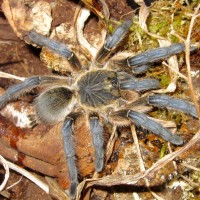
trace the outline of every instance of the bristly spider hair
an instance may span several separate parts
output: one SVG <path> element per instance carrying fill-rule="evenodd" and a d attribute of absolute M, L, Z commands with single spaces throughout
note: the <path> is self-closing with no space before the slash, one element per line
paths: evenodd
<path fill-rule="evenodd" d="M 76 190 L 78 182 L 78 171 L 76 167 L 74 143 L 73 138 L 73 124 L 77 117 L 81 115 L 86 115 L 88 119 L 88 123 L 93 140 L 93 144 L 95 149 L 95 168 L 97 172 L 101 172 L 104 166 L 104 151 L 103 124 L 110 123 L 119 126 L 127 126 L 133 123 L 138 126 L 160 136 L 165 140 L 175 145 L 183 145 L 184 141 L 178 134 L 172 134 L 169 130 L 150 118 L 140 110 L 137 110 L 138 101 L 134 102 L 128 102 L 120 92 L 132 90 L 139 92 L 144 92 L 149 90 L 156 89 L 160 87 L 159 81 L 155 79 L 140 79 L 135 77 L 134 74 L 141 74 L 146 72 L 148 68 L 154 66 L 147 64 L 162 60 L 180 52 L 184 51 L 185 47 L 183 43 L 177 43 L 167 47 L 162 47 L 147 51 L 132 57 L 118 59 L 111 56 L 128 33 L 132 22 L 126 21 L 116 28 L 112 35 L 108 35 L 103 45 L 93 59 L 88 71 L 84 68 L 78 58 L 66 45 L 43 36 L 33 30 L 28 33 L 29 40 L 38 45 L 46 47 L 67 59 L 71 65 L 71 78 L 55 76 L 39 76 L 27 78 L 22 82 L 11 87 L 0 97 L 0 108 L 17 98 L 22 94 L 40 85 L 46 86 L 46 90 L 40 94 L 35 102 L 36 115 L 39 120 L 45 123 L 54 124 L 63 121 L 61 133 L 63 137 L 64 147 L 68 165 L 71 184 L 70 189 L 70 194 L 73 199 L 76 194 Z M 153 94 L 142 98 L 139 103 L 143 105 L 149 105 L 157 107 L 165 107 L 181 111 L 194 117 L 197 117 L 197 113 L 193 104 L 185 100 L 175 98 L 165 95 Z M 125 72 L 128 68 L 132 73 Z"/>

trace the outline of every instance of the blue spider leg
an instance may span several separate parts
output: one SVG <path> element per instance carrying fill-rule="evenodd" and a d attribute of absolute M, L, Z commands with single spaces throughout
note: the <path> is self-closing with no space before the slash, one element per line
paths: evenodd
<path fill-rule="evenodd" d="M 132 23 L 131 20 L 129 20 L 124 22 L 123 22 L 120 26 L 116 28 L 112 35 L 109 35 L 106 40 L 103 46 L 98 52 L 96 56 L 96 61 L 99 62 L 105 58 L 111 52 L 117 47 L 120 42 L 124 39 L 128 32 L 130 28 Z"/>
<path fill-rule="evenodd" d="M 154 66 L 150 65 L 144 64 L 146 65 L 143 65 L 136 67 L 132 69 L 133 74 L 141 74 L 147 72 L 148 69 Z"/>
<path fill-rule="evenodd" d="M 168 129 L 164 127 L 160 124 L 147 117 L 145 114 L 130 110 L 127 110 L 127 117 L 137 126 L 139 126 L 146 130 L 153 132 L 155 134 L 156 134 L 161 137 L 165 140 L 173 144 L 178 145 L 183 145 L 183 140 L 180 136 L 176 134 L 172 134 Z"/>
<path fill-rule="evenodd" d="M 29 39 L 33 42 L 41 46 L 44 46 L 52 50 L 56 53 L 66 58 L 72 66 L 74 70 L 79 71 L 81 68 L 81 64 L 76 55 L 64 44 L 44 36 L 40 34 L 39 34 L 33 30 L 28 33 L 28 35 Z"/>
<path fill-rule="evenodd" d="M 77 186 L 78 182 L 78 173 L 76 165 L 76 159 L 75 157 L 76 155 L 74 147 L 73 134 L 73 130 L 72 128 L 74 119 L 67 117 L 66 118 L 63 123 L 62 130 L 62 134 L 64 146 L 64 149 L 67 161 L 69 171 L 70 183 L 71 183 L 70 188 L 70 195 L 73 199 L 75 197 L 76 193 Z"/>
<path fill-rule="evenodd" d="M 51 76 L 42 77 L 40 76 L 35 76 L 37 77 L 33 77 L 25 79 L 24 81 L 20 83 L 10 87 L 10 89 L 9 87 L 1 97 L 0 95 L 0 109 L 2 108 L 11 101 L 12 101 L 18 98 L 19 96 L 36 87 L 39 85 L 46 84 L 48 84 L 52 82 L 62 82 L 65 80 L 63 79 L 58 78 Z M 66 80 L 68 79 L 65 79 L 66 83 L 67 82 Z"/>
<path fill-rule="evenodd" d="M 161 95 L 157 94 L 148 97 L 148 103 L 151 105 L 158 107 L 164 107 L 171 108 L 175 110 L 181 111 L 194 117 L 198 118 L 198 115 L 195 107 L 192 103 L 185 100 L 172 97 L 165 95 Z"/>
<path fill-rule="evenodd" d="M 139 66 L 146 65 L 146 64 L 155 62 L 161 60 L 165 59 L 173 55 L 183 52 L 185 49 L 185 45 L 182 43 L 175 43 L 170 46 L 166 47 L 160 47 L 150 50 L 143 52 L 135 56 L 120 60 L 114 60 L 113 63 L 118 65 L 121 66 L 127 66 L 133 69 Z M 193 50 L 196 48 L 193 46 L 191 46 L 191 50 Z"/>
<path fill-rule="evenodd" d="M 160 84 L 158 80 L 154 79 L 145 79 L 141 80 L 137 79 L 130 79 L 132 80 L 127 80 L 127 82 L 123 82 L 125 83 L 120 84 L 120 89 L 123 90 L 133 90 L 138 92 L 145 91 L 149 90 L 156 89 L 160 88 Z"/>
<path fill-rule="evenodd" d="M 182 138 L 176 134 L 172 134 L 168 129 L 164 127 L 160 124 L 147 117 L 148 116 L 142 113 L 137 112 L 130 110 L 127 113 L 127 117 L 132 121 L 133 121 L 136 126 L 138 126 L 142 127 L 142 128 L 152 132 L 163 138 L 165 140 L 173 144 L 178 145 L 183 145 L 183 143 L 184 143 Z"/>
<path fill-rule="evenodd" d="M 132 75 L 126 73 L 121 72 L 117 74 L 119 75 L 118 76 L 119 88 L 122 90 L 130 90 L 139 91 L 137 92 L 145 91 L 153 89 L 157 89 L 160 88 L 160 82 L 158 80 L 149 78 L 150 79 L 140 79 L 136 78 Z"/>
<path fill-rule="evenodd" d="M 103 132 L 103 127 L 100 125 L 98 117 L 93 116 L 95 117 L 90 117 L 90 121 L 89 119 L 90 124 L 90 128 L 92 135 L 93 143 L 95 150 L 95 168 L 97 172 L 101 172 L 104 166 L 104 150 L 103 145 L 104 147 Z"/>

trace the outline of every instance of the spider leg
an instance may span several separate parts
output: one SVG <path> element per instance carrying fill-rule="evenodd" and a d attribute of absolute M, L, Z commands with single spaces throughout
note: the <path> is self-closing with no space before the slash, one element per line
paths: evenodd
<path fill-rule="evenodd" d="M 183 139 L 179 136 L 176 134 L 172 134 L 168 129 L 164 127 L 160 124 L 147 117 L 148 116 L 142 113 L 137 112 L 130 110 L 127 113 L 127 117 L 137 125 L 160 136 L 167 141 L 173 144 L 178 145 L 183 145 Z"/>
<path fill-rule="evenodd" d="M 74 198 L 75 197 L 78 180 L 78 173 L 76 165 L 75 151 L 74 147 L 73 134 L 73 130 L 72 128 L 74 119 L 67 117 L 66 118 L 64 121 L 62 128 L 62 134 L 64 146 L 64 149 L 67 161 L 69 171 L 70 183 L 71 183 L 70 188 L 70 196 Z"/>
<path fill-rule="evenodd" d="M 126 58 L 128 59 L 114 60 L 113 63 L 118 65 L 121 66 L 127 66 L 133 69 L 139 66 L 146 65 L 144 64 L 152 63 L 157 61 L 162 60 L 176 54 L 180 53 L 185 50 L 185 45 L 182 43 L 175 43 L 170 46 L 166 47 L 160 47 L 150 50 L 144 52 L 132 57 Z M 196 48 L 193 46 L 191 46 L 191 50 L 193 50 Z"/>
<path fill-rule="evenodd" d="M 150 67 L 154 67 L 152 65 L 148 65 L 146 64 L 144 65 L 138 66 L 132 69 L 132 72 L 135 74 L 140 74 L 145 73 Z"/>
<path fill-rule="evenodd" d="M 25 79 L 24 81 L 20 83 L 13 86 L 12 86 L 6 90 L 4 94 L 0 97 L 0 109 L 4 107 L 7 103 L 16 99 L 22 94 L 23 94 L 40 85 L 48 84 L 52 82 L 64 82 L 64 79 L 59 78 L 51 76 L 46 76 L 42 77 L 40 76 L 36 76 L 38 77 L 33 77 Z M 66 79 L 65 80 L 66 82 Z"/>
<path fill-rule="evenodd" d="M 167 95 L 163 95 L 157 94 L 148 97 L 148 103 L 151 105 L 159 107 L 166 107 L 171 108 L 176 110 L 181 111 L 194 117 L 198 118 L 198 116 L 196 110 L 196 109 L 193 104 L 185 100 L 172 97 L 171 97 Z"/>
<path fill-rule="evenodd" d="M 115 30 L 112 35 L 109 35 L 106 40 L 103 46 L 98 52 L 96 56 L 96 60 L 97 62 L 101 62 L 108 54 L 112 52 L 125 37 L 128 32 L 130 27 L 132 23 L 130 20 L 123 22 L 119 27 L 118 26 Z"/>
<path fill-rule="evenodd" d="M 33 30 L 28 33 L 28 35 L 29 39 L 33 42 L 41 46 L 44 46 L 52 50 L 56 53 L 66 58 L 72 66 L 75 71 L 79 71 L 81 68 L 81 64 L 76 55 L 64 44 L 44 36 L 40 34 L 39 34 Z"/>
<path fill-rule="evenodd" d="M 122 110 L 112 113 L 111 117 L 117 115 L 115 116 L 119 116 L 123 118 L 127 118 L 131 120 L 135 125 L 140 127 L 144 129 L 152 132 L 163 138 L 165 140 L 173 144 L 178 145 L 183 145 L 183 140 L 180 136 L 176 134 L 172 134 L 168 129 L 164 127 L 160 124 L 156 122 L 151 119 L 145 114 L 141 113 L 129 109 L 127 110 Z"/>
<path fill-rule="evenodd" d="M 90 129 L 92 134 L 94 149 L 95 147 L 95 168 L 97 172 L 101 172 L 104 166 L 104 152 L 103 145 L 104 147 L 103 132 L 103 128 L 100 124 L 99 122 L 99 118 L 95 116 L 91 116 L 89 121 L 90 123 Z"/>
<path fill-rule="evenodd" d="M 133 76 L 126 73 L 118 73 L 119 88 L 122 90 L 134 90 L 139 92 L 143 91 L 147 91 L 148 90 L 160 88 L 160 82 L 158 80 L 149 78 L 150 79 L 138 79 L 134 77 Z"/>

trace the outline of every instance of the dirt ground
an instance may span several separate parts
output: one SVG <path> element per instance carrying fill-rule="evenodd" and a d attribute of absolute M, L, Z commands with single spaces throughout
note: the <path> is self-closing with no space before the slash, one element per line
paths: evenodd
<path fill-rule="evenodd" d="M 45 176 L 49 176 L 57 181 L 59 189 L 52 195 L 46 193 L 31 181 L 20 174 L 11 170 L 9 179 L 7 183 L 6 188 L 0 195 L 0 199 L 4 200 L 8 199 L 13 200 L 32 200 L 39 199 L 43 200 L 60 199 L 68 199 L 68 197 L 59 195 L 59 191 L 67 190 L 69 186 L 68 174 L 65 160 L 63 155 L 62 142 L 60 132 L 60 124 L 55 126 L 39 124 L 32 128 L 20 128 L 15 125 L 16 120 L 15 118 L 10 121 L 2 115 L 0 115 L 0 149 L 0 153 L 6 158 L 25 168 L 46 183 Z M 160 196 L 164 199 L 200 199 L 199 183 L 200 177 L 199 171 L 188 168 L 181 165 L 182 162 L 199 169 L 200 165 L 200 144 L 197 143 L 177 159 L 177 173 L 172 162 L 167 165 L 152 178 L 151 190 Z M 2 10 L 0 10 L 0 71 L 6 72 L 21 77 L 28 77 L 40 75 L 61 74 L 46 67 L 46 64 L 40 60 L 40 54 L 41 50 L 27 44 L 17 36 L 11 27 Z M 112 155 L 101 177 L 112 174 L 117 175 L 133 175 L 140 171 L 136 154 L 136 149 L 129 128 L 125 129 L 121 128 L 118 132 L 118 138 L 116 141 Z M 83 194 L 81 199 L 127 199 L 155 199 L 145 186 L 145 182 L 141 182 L 138 186 L 123 185 L 111 187 L 94 187 Z M 81 146 L 79 150 L 82 154 L 77 157 L 80 174 L 79 181 L 93 177 L 94 171 L 94 150 L 90 147 L 91 143 L 85 126 L 81 122 L 75 132 L 83 131 L 86 136 L 81 136 L 77 142 Z M 152 134 L 147 135 L 138 130 L 139 143 L 145 160 L 145 167 L 148 168 L 159 159 L 161 149 L 163 146 L 159 139 Z M 71 21 L 74 15 L 76 6 L 79 1 L 63 0 L 45 0 L 53 5 L 52 15 L 53 19 L 51 30 L 62 23 Z M 124 0 L 120 1 L 111 0 L 107 2 L 110 12 L 110 19 L 118 21 L 124 16 L 123 19 L 130 19 L 134 14 L 133 9 L 139 6 L 131 1 Z M 188 142 L 199 128 L 198 120 L 186 116 L 182 122 L 178 125 L 181 131 L 185 133 L 184 139 Z M 196 74 L 193 78 L 193 83 L 200 104 L 200 74 L 199 70 L 200 56 L 200 50 L 196 50 L 191 56 L 191 64 L 192 72 Z M 23 107 L 32 113 L 32 104 L 40 89 L 35 89 L 26 96 L 21 97 L 17 102 L 13 103 L 14 107 L 19 110 Z M 87 38 L 96 33 L 99 28 L 98 19 L 93 13 L 91 18 L 86 25 L 85 32 Z M 10 86 L 18 82 L 18 81 L 11 79 L 0 78 L 0 85 L 1 91 L 5 90 Z M 185 83 L 178 81 L 179 92 L 185 89 L 185 96 L 189 96 L 189 91 Z M 0 184 L 3 180 L 5 171 L 4 168 L 0 166 Z M 104 128 L 106 129 L 105 140 L 108 140 L 110 135 L 110 126 Z M 181 73 L 186 74 L 186 68 L 183 61 L 180 69 Z M 87 142 L 89 147 L 85 147 L 83 142 Z M 180 147 L 173 147 L 173 150 L 178 150 Z M 1 0 L 0 5 L 2 4 L 3 0 Z M 27 4 L 32 1 L 28 0 Z"/>

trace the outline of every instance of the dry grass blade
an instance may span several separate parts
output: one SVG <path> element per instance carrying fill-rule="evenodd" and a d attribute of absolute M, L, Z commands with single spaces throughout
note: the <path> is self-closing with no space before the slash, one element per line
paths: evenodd
<path fill-rule="evenodd" d="M 29 172 L 22 168 L 6 160 L 1 156 L 0 157 L 1 162 L 6 170 L 6 175 L 4 181 L 1 185 L 0 187 L 0 191 L 2 190 L 6 183 L 8 179 L 9 175 L 9 168 L 21 174 L 33 182 L 37 185 L 43 190 L 47 193 L 49 193 L 49 186 L 33 175 Z"/>
<path fill-rule="evenodd" d="M 188 178 L 182 175 L 181 174 L 181 178 L 182 178 L 187 182 L 193 187 L 195 188 L 196 187 L 200 187 L 200 184 L 196 183 L 195 183 Z"/>
<path fill-rule="evenodd" d="M 8 190 L 16 185 L 22 181 L 23 177 L 22 175 L 21 177 L 18 181 L 11 185 L 7 187 L 6 186 L 6 190 Z"/>
<path fill-rule="evenodd" d="M 104 18 L 103 14 L 99 11 L 99 8 L 96 8 L 96 4 L 95 6 L 96 2 L 95 1 L 89 0 L 82 0 L 83 3 L 94 13 L 101 19 L 105 19 Z"/>
<path fill-rule="evenodd" d="M 196 167 L 189 165 L 185 163 L 181 163 L 181 165 L 187 168 L 200 172 L 200 169 Z"/>
<path fill-rule="evenodd" d="M 16 76 L 11 74 L 0 71 L 0 77 L 3 78 L 14 79 L 18 80 L 23 81 L 26 79 L 23 77 Z"/>
<path fill-rule="evenodd" d="M 59 200 L 70 200 L 70 199 L 69 195 L 62 190 L 59 186 L 55 179 L 50 177 L 48 177 L 46 176 L 45 178 L 50 188 L 50 195 L 56 199 Z"/>
<path fill-rule="evenodd" d="M 9 169 L 9 167 L 7 162 L 0 154 L 0 161 L 4 168 L 6 172 L 5 175 L 4 179 L 0 186 L 0 192 L 3 190 L 8 180 L 10 174 Z"/>
<path fill-rule="evenodd" d="M 111 156 L 113 151 L 114 146 L 117 136 L 116 131 L 117 127 L 115 126 L 114 125 L 112 133 L 108 142 L 106 150 L 107 150 L 106 155 L 106 160 L 105 165 L 107 163 Z"/>

